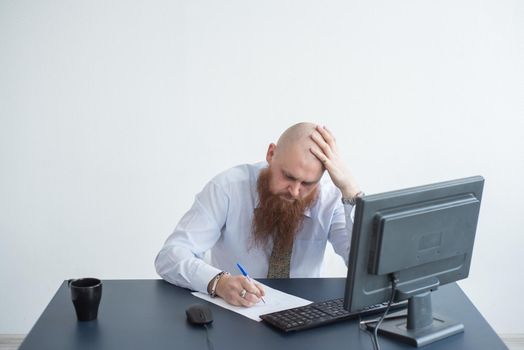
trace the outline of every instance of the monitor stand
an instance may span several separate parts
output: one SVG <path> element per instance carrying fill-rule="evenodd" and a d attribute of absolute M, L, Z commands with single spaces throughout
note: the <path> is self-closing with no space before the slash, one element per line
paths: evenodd
<path fill-rule="evenodd" d="M 381 324 L 378 331 L 381 334 L 392 337 L 415 346 L 420 347 L 464 331 L 464 325 L 442 316 L 432 313 L 431 290 L 435 290 L 436 286 L 433 285 L 422 293 L 419 288 L 418 294 L 409 296 L 408 301 L 408 306 L 407 317 L 385 319 Z M 397 291 L 397 297 L 404 299 L 414 291 L 403 291 L 400 287 Z M 375 324 L 369 326 L 374 329 Z"/>

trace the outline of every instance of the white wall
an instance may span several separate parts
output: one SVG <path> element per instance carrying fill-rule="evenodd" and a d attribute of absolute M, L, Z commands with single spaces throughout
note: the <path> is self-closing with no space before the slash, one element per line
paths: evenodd
<path fill-rule="evenodd" d="M 523 125 L 524 109 L 524 9 L 522 1 L 485 0 L 453 1 L 230 1 L 0 1 L 0 333 L 27 333 L 64 279 L 92 275 L 106 279 L 129 278 L 156 278 L 152 262 L 163 242 L 206 181 L 216 173 L 238 163 L 262 160 L 267 146 L 286 127 L 302 119 L 326 124 L 336 132 L 340 147 L 367 194 L 478 174 L 485 176 L 486 184 L 470 277 L 460 285 L 498 333 L 524 333 L 522 293 L 524 286 L 521 264 L 524 157 Z M 346 274 L 339 261 L 330 255 L 325 274 L 338 277 Z"/>

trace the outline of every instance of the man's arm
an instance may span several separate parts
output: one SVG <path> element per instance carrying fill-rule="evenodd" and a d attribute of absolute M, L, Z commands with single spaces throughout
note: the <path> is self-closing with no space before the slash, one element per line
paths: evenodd
<path fill-rule="evenodd" d="M 220 237 L 222 227 L 225 226 L 230 198 L 220 186 L 211 181 L 196 197 L 193 206 L 183 217 L 160 251 L 155 261 L 155 266 L 158 274 L 164 279 L 169 282 L 182 287 L 206 293 L 210 293 L 216 276 L 223 271 L 206 263 L 202 260 L 206 251 L 212 248 Z M 239 306 L 251 306 L 258 302 L 264 294 L 263 288 L 255 282 L 251 282 L 243 276 L 222 275 L 215 285 L 215 293 L 231 304 Z M 239 296 L 243 293 L 244 297 Z"/>
<path fill-rule="evenodd" d="M 361 192 L 354 177 L 339 154 L 335 139 L 332 133 L 325 127 L 317 126 L 315 132 L 312 133 L 311 138 L 317 145 L 319 149 L 312 147 L 310 150 L 324 165 L 336 187 L 339 188 L 342 194 L 342 198 L 347 199 L 353 198 Z"/>
<path fill-rule="evenodd" d="M 155 260 L 155 266 L 158 274 L 167 281 L 176 285 L 201 292 L 207 292 L 208 282 L 221 271 L 202 260 L 206 251 L 212 248 L 220 236 L 220 229 L 224 225 L 227 216 L 228 198 L 222 189 L 211 181 L 196 197 L 191 209 L 183 216 L 173 232 L 168 238 Z"/>
<path fill-rule="evenodd" d="M 328 172 L 335 186 L 340 190 L 343 199 L 351 200 L 362 193 L 354 177 L 340 156 L 334 135 L 325 127 L 317 126 L 311 137 L 318 147 L 318 149 L 313 147 L 309 150 L 321 161 Z M 354 206 L 347 204 L 338 203 L 336 208 L 334 214 L 328 237 L 336 253 L 342 257 L 347 265 L 349 257 L 350 241 L 353 223 L 352 214 Z"/>
<path fill-rule="evenodd" d="M 335 252 L 344 259 L 345 264 L 347 266 L 349 259 L 349 255 L 353 222 L 353 212 L 354 206 L 347 204 L 341 205 L 343 204 L 339 201 L 334 212 L 328 235 L 328 239 L 332 245 Z"/>

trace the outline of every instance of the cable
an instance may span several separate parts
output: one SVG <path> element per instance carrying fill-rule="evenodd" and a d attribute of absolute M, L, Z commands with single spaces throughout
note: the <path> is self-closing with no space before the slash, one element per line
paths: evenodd
<path fill-rule="evenodd" d="M 214 350 L 214 347 L 209 336 L 209 329 L 208 324 L 204 324 L 204 327 L 206 331 L 206 341 L 208 350 Z"/>
<path fill-rule="evenodd" d="M 367 328 L 367 324 L 361 320 L 363 319 L 359 313 L 359 326 L 360 330 L 365 332 L 370 338 L 373 348 L 373 350 L 377 350 L 374 341 L 372 332 L 370 332 Z"/>
<path fill-rule="evenodd" d="M 391 295 L 386 309 L 384 313 L 377 323 L 374 329 L 373 333 L 373 337 L 374 349 L 379 350 L 380 350 L 380 347 L 378 341 L 378 329 L 389 311 L 390 308 L 395 296 L 396 288 L 398 282 L 398 278 L 396 274 L 392 273 L 390 275 L 392 286 Z"/>
<path fill-rule="evenodd" d="M 378 329 L 380 325 L 387 316 L 388 313 L 393 302 L 397 287 L 399 281 L 396 272 L 389 275 L 391 280 L 392 288 L 390 297 L 386 309 L 380 319 L 370 320 L 366 321 L 362 321 L 361 315 L 359 315 L 359 329 L 365 332 L 370 336 L 372 345 L 374 350 L 381 350 L 378 341 Z M 373 323 L 377 324 L 374 327 L 373 331 L 370 331 L 371 325 Z M 400 316 L 394 316 L 391 318 L 397 318 Z"/>
<path fill-rule="evenodd" d="M 375 344 L 376 348 L 376 350 L 380 350 L 380 346 L 378 343 L 378 329 L 380 325 L 388 313 L 394 298 L 395 298 L 395 293 L 397 290 L 398 276 L 394 273 L 393 273 L 388 276 L 391 278 L 391 295 L 389 298 L 388 306 L 384 312 L 384 313 L 378 322 L 373 331 L 373 340 Z"/>

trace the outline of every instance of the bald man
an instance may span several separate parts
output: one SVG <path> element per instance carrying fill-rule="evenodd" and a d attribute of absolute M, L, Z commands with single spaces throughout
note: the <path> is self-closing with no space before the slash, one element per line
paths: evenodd
<path fill-rule="evenodd" d="M 268 148 L 265 162 L 237 166 L 218 175 L 209 182 L 197 196 L 191 209 L 184 215 L 172 234 L 168 238 L 154 262 L 159 275 L 167 281 L 176 285 L 198 291 L 209 293 L 213 297 L 220 297 L 232 305 L 249 307 L 259 302 L 264 295 L 264 288 L 255 281 L 244 278 L 237 269 L 236 262 L 241 263 L 253 278 L 318 277 L 328 240 L 347 265 L 352 224 L 350 213 L 357 197 L 362 194 L 350 172 L 340 157 L 333 134 L 326 128 L 310 123 L 299 123 L 288 128 L 275 144 L 271 143 Z M 204 261 L 204 254 L 210 250 L 210 264 Z"/>

